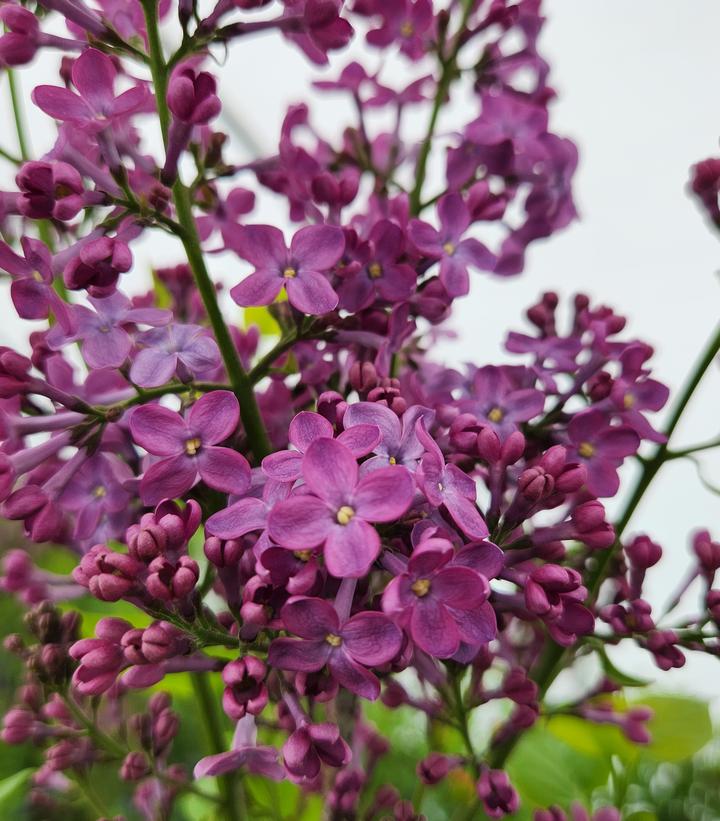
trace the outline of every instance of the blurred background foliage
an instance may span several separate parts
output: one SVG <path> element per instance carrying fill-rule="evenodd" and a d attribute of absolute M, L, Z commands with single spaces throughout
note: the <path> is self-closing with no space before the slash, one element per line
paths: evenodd
<path fill-rule="evenodd" d="M 633 687 L 627 700 L 651 707 L 655 715 L 648 725 L 653 739 L 647 746 L 632 745 L 615 726 L 597 725 L 571 715 L 558 714 L 543 718 L 520 741 L 508 763 L 509 774 L 522 799 L 522 808 L 513 818 L 530 821 L 535 808 L 557 805 L 567 810 L 575 801 L 589 809 L 610 805 L 622 808 L 624 821 L 718 821 L 720 817 L 720 733 L 714 733 L 708 705 L 694 698 Z M 416 763 L 432 750 L 462 754 L 463 744 L 452 729 L 423 721 L 417 711 L 403 707 L 392 711 L 380 703 L 366 705 L 366 717 L 390 743 L 390 750 L 373 773 L 368 797 L 382 784 L 393 784 L 405 798 L 411 798 L 430 821 L 469 821 L 486 817 L 476 806 L 471 775 L 456 769 L 439 786 L 420 788 L 416 772 Z M 132 787 L 117 778 L 117 764 L 96 764 L 83 792 L 71 787 L 53 807 L 28 800 L 33 772 L 42 762 L 42 751 L 30 745 L 11 746 L 0 743 L 0 821 L 95 821 L 101 811 L 109 817 L 120 813 L 129 820 L 141 818 L 132 804 Z M 246 798 L 257 816 L 274 820 L 311 821 L 321 818 L 320 801 L 302 794 L 291 782 L 274 783 L 255 777 L 244 777 Z M 155 688 L 169 693 L 181 718 L 181 728 L 170 759 L 183 764 L 189 773 L 198 759 L 208 752 L 207 735 L 187 674 L 169 676 Z M 110 615 L 128 619 L 140 627 L 149 621 L 128 603 L 108 604 L 85 596 L 67 605 L 83 613 L 82 634 L 90 637 L 99 618 Z M 188 793 L 176 803 L 171 821 L 222 821 L 213 802 Z M 10 707 L 23 674 L 18 658 L 3 650 L 0 666 L 0 702 L 4 711 Z M 22 620 L 26 608 L 13 597 L 0 592 L 0 620 L 3 636 L 16 632 L 28 636 Z M 63 549 L 29 547 L 38 565 L 55 572 L 69 572 L 76 560 Z M 25 545 L 15 526 L 1 523 L 1 552 Z M 477 750 L 492 728 L 479 726 L 473 722 Z M 141 693 L 129 697 L 130 711 L 142 711 L 144 698 Z M 217 793 L 215 779 L 206 779 L 202 786 L 207 793 Z M 232 729 L 229 721 L 226 725 L 228 747 Z M 214 683 L 220 699 L 219 675 Z"/>

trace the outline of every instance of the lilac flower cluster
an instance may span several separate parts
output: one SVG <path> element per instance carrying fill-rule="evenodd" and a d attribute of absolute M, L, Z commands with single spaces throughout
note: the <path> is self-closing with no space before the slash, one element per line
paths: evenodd
<path fill-rule="evenodd" d="M 5 645 L 24 660 L 27 680 L 5 720 L 1 738 L 10 743 L 32 742 L 45 750 L 45 764 L 32 780 L 36 799 L 52 803 L 97 762 L 117 761 L 120 779 L 133 785 L 135 807 L 146 819 L 167 818 L 178 796 L 201 789 L 170 758 L 180 719 L 161 692 L 134 714 L 130 695 L 182 674 L 192 677 L 213 725 L 235 730 L 195 763 L 194 778 L 221 777 L 222 818 L 245 818 L 233 786 L 244 772 L 295 783 L 304 793 L 321 793 L 331 818 L 379 817 L 420 818 L 422 809 L 377 776 L 387 744 L 363 713 L 364 702 L 378 700 L 460 731 L 464 748 L 435 751 L 418 764 L 418 783 L 432 785 L 463 769 L 474 781 L 473 801 L 494 819 L 515 812 L 520 799 L 503 766 L 515 742 L 537 721 L 557 662 L 633 639 L 664 670 L 684 664 L 686 649 L 717 653 L 720 547 L 705 530 L 694 537 L 695 563 L 677 599 L 698 576 L 705 586 L 702 613 L 675 630 L 643 598 L 644 577 L 663 552 L 648 536 L 623 537 L 632 510 L 614 527 L 602 502 L 618 493 L 623 465 L 637 458 L 656 472 L 670 451 L 650 419 L 668 400 L 668 390 L 650 374 L 651 346 L 624 334 L 625 318 L 579 293 L 566 309 L 550 291 L 528 310 L 529 330 L 509 332 L 505 347 L 513 363 L 442 367 L 429 356 L 435 330 L 478 274 L 517 275 L 531 243 L 565 227 L 575 216 L 570 186 L 577 158 L 574 144 L 549 130 L 548 67 L 536 48 L 542 21 L 539 0 L 354 0 L 282 0 L 280 12 L 263 0 L 220 0 L 204 19 L 195 2 L 39 0 L 37 16 L 13 1 L 1 4 L 0 66 L 10 71 L 49 47 L 64 52 L 58 83 L 35 87 L 31 100 L 57 124 L 57 141 L 44 158 L 19 162 L 14 189 L 0 192 L 0 261 L 18 317 L 46 322 L 31 334 L 27 353 L 0 347 L 0 497 L 3 518 L 21 523 L 28 541 L 66 545 L 78 558 L 70 577 L 40 569 L 24 550 L 4 555 L 2 586 L 29 604 L 32 639 L 10 636 Z M 307 105 L 289 108 L 274 155 L 236 164 L 215 122 L 223 107 L 209 57 L 260 31 L 276 31 L 318 65 L 363 33 L 368 47 L 403 63 L 406 86 L 397 90 L 355 61 L 315 86 L 350 99 L 355 115 L 337 140 L 314 128 Z M 177 237 L 185 261 L 155 271 L 155 288 L 131 297 L 124 292 L 135 240 L 156 229 Z M 588 721 L 615 724 L 635 743 L 646 743 L 649 710 L 618 711 L 607 697 L 619 684 L 608 670 L 569 710 Z M 205 258 L 222 251 L 234 276 L 230 298 L 260 322 L 241 329 L 225 321 Z M 256 193 L 233 182 L 240 175 L 285 198 L 294 232 L 252 222 Z M 134 606 L 138 624 L 109 614 L 83 635 L 77 614 L 54 605 L 84 596 Z M 467 729 L 471 712 L 499 699 L 513 706 L 483 751 Z M 439 122 L 448 97 L 473 88 L 468 120 L 441 135 Z M 161 124 L 165 155 L 150 154 L 141 137 L 152 116 Z M 43 34 L 44 10 L 64 17 L 70 37 Z M 180 46 L 164 56 L 158 20 L 179 28 Z M 430 159 L 444 164 L 438 190 L 426 192 Z M 411 108 L 423 112 L 428 127 L 419 142 L 409 122 Z M 565 807 L 538 808 L 537 820 L 566 818 Z M 592 818 L 620 818 L 608 807 Z M 214 676 L 223 697 L 207 687 Z"/>

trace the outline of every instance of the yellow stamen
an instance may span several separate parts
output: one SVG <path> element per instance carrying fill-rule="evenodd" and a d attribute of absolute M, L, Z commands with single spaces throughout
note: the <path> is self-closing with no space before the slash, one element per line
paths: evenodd
<path fill-rule="evenodd" d="M 400 28 L 400 32 L 403 37 L 411 37 L 414 33 L 414 29 L 413 24 L 409 21 L 405 21 Z"/>
<path fill-rule="evenodd" d="M 634 406 L 635 402 L 635 397 L 630 393 L 624 395 L 623 401 L 623 405 L 625 409 L 630 409 Z"/>
<path fill-rule="evenodd" d="M 336 518 L 338 523 L 342 525 L 347 525 L 351 521 L 355 514 L 355 511 L 350 507 L 344 504 L 337 512 Z"/>
<path fill-rule="evenodd" d="M 381 277 L 383 272 L 382 266 L 376 261 L 369 264 L 368 269 L 369 276 L 373 279 L 377 279 Z"/>
<path fill-rule="evenodd" d="M 193 437 L 195 438 L 188 439 L 185 444 L 185 451 L 188 456 L 196 456 L 202 444 L 202 440 L 198 437 Z"/>
<path fill-rule="evenodd" d="M 582 442 L 578 448 L 578 452 L 581 457 L 588 459 L 592 457 L 595 453 L 595 447 L 591 443 L 587 442 Z"/>
<path fill-rule="evenodd" d="M 330 633 L 325 636 L 325 641 L 333 647 L 339 647 L 342 643 L 342 638 L 335 634 Z"/>
<path fill-rule="evenodd" d="M 297 277 L 297 270 L 293 267 L 289 266 L 284 269 L 282 274 L 283 278 L 289 279 Z"/>
<path fill-rule="evenodd" d="M 312 556 L 312 550 L 298 550 L 293 552 L 295 557 L 304 562 L 309 561 Z"/>
<path fill-rule="evenodd" d="M 106 489 L 102 486 L 96 486 L 92 492 L 94 497 L 99 499 L 105 497 L 107 493 Z"/>
<path fill-rule="evenodd" d="M 396 465 L 397 463 L 396 457 L 392 456 L 388 459 L 390 465 Z"/>
<path fill-rule="evenodd" d="M 502 410 L 498 407 L 494 407 L 489 411 L 488 415 L 488 419 L 494 423 L 498 423 L 502 421 L 504 414 Z"/>
<path fill-rule="evenodd" d="M 456 248 L 454 244 L 450 242 L 446 242 L 443 246 L 443 249 L 446 253 L 447 254 L 451 256 L 455 253 Z"/>
<path fill-rule="evenodd" d="M 419 597 L 423 597 L 427 595 L 430 589 L 431 584 L 429 579 L 417 579 L 411 586 L 411 590 Z"/>

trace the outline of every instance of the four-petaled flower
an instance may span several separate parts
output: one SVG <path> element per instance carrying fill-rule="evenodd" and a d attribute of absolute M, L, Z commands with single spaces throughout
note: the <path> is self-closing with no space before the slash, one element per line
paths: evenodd
<path fill-rule="evenodd" d="M 140 492 L 145 505 L 155 505 L 163 499 L 178 497 L 191 488 L 200 477 L 211 488 L 236 494 L 242 494 L 250 485 L 250 468 L 246 458 L 234 450 L 216 445 L 226 439 L 236 430 L 239 419 L 239 405 L 232 392 L 219 390 L 205 394 L 193 405 L 186 420 L 180 414 L 158 405 L 143 405 L 133 412 L 130 419 L 131 432 L 135 442 L 152 454 L 165 458 L 149 466 L 141 481 Z"/>
<path fill-rule="evenodd" d="M 385 664 L 396 656 L 402 646 L 402 633 L 383 613 L 371 612 L 359 613 L 342 623 L 332 605 L 324 599 L 314 598 L 291 599 L 282 609 L 281 616 L 285 629 L 301 638 L 277 638 L 270 646 L 268 660 L 271 665 L 296 672 L 317 672 L 326 665 L 339 684 L 360 696 L 372 700 L 378 697 L 380 690 L 378 679 L 367 668 Z"/>
<path fill-rule="evenodd" d="M 338 296 L 324 274 L 338 262 L 346 244 L 342 230 L 338 226 L 324 225 L 305 226 L 295 234 L 288 250 L 280 229 L 267 225 L 242 226 L 238 230 L 232 246 L 238 255 L 255 265 L 255 271 L 231 290 L 231 297 L 243 307 L 268 305 L 276 298 L 284 285 L 291 305 L 303 313 L 317 315 L 331 311 L 338 305 Z"/>
<path fill-rule="evenodd" d="M 358 465 L 351 451 L 338 441 L 323 437 L 313 442 L 304 456 L 302 474 L 309 493 L 299 492 L 277 505 L 270 515 L 268 524 L 269 536 L 278 544 L 289 549 L 300 550 L 323 545 L 326 567 L 333 576 L 358 578 L 365 575 L 380 552 L 380 537 L 371 522 L 381 523 L 396 520 L 406 512 L 412 502 L 414 485 L 411 475 L 405 468 L 391 467 L 372 471 L 358 481 Z"/>

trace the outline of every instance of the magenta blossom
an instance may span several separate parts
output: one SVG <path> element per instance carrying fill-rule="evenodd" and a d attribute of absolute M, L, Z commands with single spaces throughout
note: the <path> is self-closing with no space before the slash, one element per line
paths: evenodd
<path fill-rule="evenodd" d="M 440 278 L 449 295 L 453 297 L 466 295 L 469 291 L 468 267 L 489 271 L 493 270 L 495 262 L 493 254 L 480 242 L 473 238 L 461 239 L 472 221 L 468 207 L 460 194 L 454 193 L 442 197 L 438 204 L 437 209 L 440 225 L 439 230 L 420 220 L 412 220 L 409 226 L 410 238 L 419 251 L 431 259 L 440 261 Z"/>
<path fill-rule="evenodd" d="M 600 410 L 591 409 L 575 415 L 568 425 L 567 431 L 571 446 L 569 453 L 585 465 L 587 470 L 587 486 L 589 491 L 597 497 L 610 497 L 615 495 L 619 487 L 619 477 L 617 471 L 625 458 L 637 452 L 640 444 L 640 439 L 637 433 L 627 426 L 613 427 L 608 425 L 607 418 Z"/>
<path fill-rule="evenodd" d="M 472 393 L 473 398 L 459 402 L 459 408 L 475 415 L 477 419 L 489 423 L 501 437 L 506 437 L 518 428 L 520 423 L 526 422 L 542 413 L 545 401 L 544 393 L 534 388 L 524 388 L 513 385 L 511 369 L 493 366 L 486 366 L 476 370 L 473 378 Z"/>
<path fill-rule="evenodd" d="M 246 459 L 237 451 L 216 445 L 226 439 L 236 430 L 239 419 L 239 405 L 232 392 L 219 390 L 204 395 L 191 407 L 186 421 L 180 414 L 158 405 L 144 405 L 136 409 L 130 417 L 130 427 L 134 441 L 152 454 L 163 457 L 146 471 L 140 485 L 140 492 L 145 505 L 153 505 L 165 498 L 174 498 L 180 496 L 192 487 L 199 478 L 214 489 L 239 494 L 244 492 L 250 485 L 250 468 Z"/>
<path fill-rule="evenodd" d="M 70 261 L 64 271 L 63 278 L 66 286 L 72 290 L 86 289 L 90 295 L 99 298 L 113 294 L 119 275 L 129 271 L 132 265 L 132 255 L 128 244 L 117 237 L 103 236 L 83 244 L 79 251 Z"/>
<path fill-rule="evenodd" d="M 330 422 L 318 413 L 303 411 L 295 416 L 289 426 L 289 441 L 297 450 L 279 451 L 268 456 L 263 460 L 262 467 L 265 474 L 275 481 L 291 482 L 300 478 L 304 453 L 314 441 L 322 437 L 333 438 L 333 428 Z M 375 424 L 356 425 L 355 427 L 342 432 L 336 439 L 350 450 L 355 458 L 361 458 L 371 452 L 380 442 L 380 430 Z"/>
<path fill-rule="evenodd" d="M 367 34 L 367 42 L 376 47 L 384 48 L 396 42 L 404 54 L 414 60 L 420 59 L 425 53 L 425 41 L 433 22 L 433 9 L 431 0 L 384 0 L 375 4 L 375 10 L 383 15 L 383 22 L 380 27 L 372 30 Z"/>
<path fill-rule="evenodd" d="M 72 219 L 82 209 L 84 202 L 84 189 L 81 175 L 74 167 L 64 162 L 31 161 L 23 164 L 16 177 L 16 183 L 20 191 L 20 195 L 17 200 L 17 207 L 21 214 L 32 219 L 52 218 L 64 221 Z"/>
<path fill-rule="evenodd" d="M 367 699 L 374 700 L 379 696 L 380 688 L 377 678 L 365 668 L 386 664 L 399 653 L 402 642 L 402 633 L 384 614 L 373 612 L 359 613 L 342 623 L 330 602 L 317 598 L 290 599 L 281 610 L 281 617 L 285 628 L 301 639 L 276 638 L 271 645 L 268 657 L 269 663 L 282 669 L 308 673 L 320 671 L 326 664 L 330 672 L 340 685 Z"/>
<path fill-rule="evenodd" d="M 71 327 L 71 319 L 66 304 L 57 294 L 53 287 L 52 257 L 46 246 L 39 240 L 23 237 L 21 243 L 24 257 L 15 254 L 4 242 L 0 242 L 0 268 L 10 274 L 13 280 L 10 291 L 11 298 L 19 316 L 25 319 L 45 319 L 52 312 L 57 318 L 60 327 L 67 332 Z"/>
<path fill-rule="evenodd" d="M 323 545 L 326 567 L 333 576 L 357 578 L 364 576 L 380 552 L 380 537 L 370 522 L 388 522 L 399 518 L 407 511 L 413 499 L 413 482 L 408 470 L 399 466 L 373 471 L 358 481 L 358 465 L 351 451 L 338 441 L 323 437 L 310 444 L 303 461 L 302 474 L 309 493 L 298 492 L 275 507 L 269 518 L 269 533 L 271 538 L 280 545 L 293 550 L 301 550 Z"/>
<path fill-rule="evenodd" d="M 489 589 L 486 577 L 471 567 L 454 563 L 452 546 L 442 539 L 430 538 L 414 551 L 407 565 L 407 571 L 395 577 L 388 585 L 383 593 L 382 604 L 384 612 L 398 619 L 420 649 L 437 658 L 449 658 L 457 652 L 462 642 L 475 646 L 489 642 L 496 634 L 495 612 L 488 603 Z"/>
<path fill-rule="evenodd" d="M 118 96 L 114 92 L 116 69 L 110 57 L 96 49 L 88 48 L 77 58 L 72 69 L 72 80 L 79 94 L 60 87 L 44 85 L 37 86 L 32 93 L 33 102 L 47 114 L 59 120 L 72 122 L 91 132 L 101 131 L 111 125 L 115 120 L 143 110 L 148 106 L 149 94 L 144 85 L 136 85 Z"/>
<path fill-rule="evenodd" d="M 231 750 L 201 759 L 194 768 L 194 775 L 196 779 L 208 776 L 219 776 L 242 768 L 276 781 L 283 780 L 285 773 L 279 762 L 278 750 L 268 746 L 256 746 L 257 733 L 254 716 L 246 715 L 237 722 Z"/>
<path fill-rule="evenodd" d="M 130 371 L 130 378 L 138 385 L 148 388 L 163 385 L 175 376 L 185 382 L 207 375 L 219 367 L 221 360 L 220 353 L 215 341 L 204 327 L 196 325 L 173 324 L 148 331 L 138 337 L 137 342 L 141 349 L 134 359 Z"/>
<path fill-rule="evenodd" d="M 416 421 L 416 432 L 418 439 L 425 449 L 417 475 L 417 480 L 429 503 L 434 507 L 444 506 L 457 526 L 468 536 L 473 539 L 483 539 L 488 536 L 489 531 L 476 506 L 477 490 L 474 481 L 454 464 L 446 464 L 441 450 L 433 438 L 428 434 L 423 419 Z"/>
<path fill-rule="evenodd" d="M 231 290 L 232 297 L 241 307 L 267 305 L 277 297 L 284 285 L 290 304 L 301 312 L 313 315 L 323 314 L 334 309 L 338 303 L 338 297 L 324 274 L 336 264 L 343 253 L 345 242 L 342 230 L 336 226 L 324 225 L 307 226 L 299 230 L 293 237 L 290 249 L 286 248 L 282 232 L 277 228 L 267 225 L 241 226 L 232 247 L 240 256 L 256 266 L 255 271 Z"/>
<path fill-rule="evenodd" d="M 72 306 L 71 310 L 73 329 L 72 333 L 66 333 L 58 326 L 53 327 L 48 334 L 47 341 L 49 346 L 55 350 L 59 350 L 71 342 L 82 340 L 81 350 L 86 363 L 92 368 L 121 367 L 132 350 L 132 340 L 125 327 L 129 324 L 160 325 L 167 324 L 172 318 L 172 312 L 153 308 L 133 308 L 129 299 L 118 290 L 112 295 L 102 299 L 88 298 L 94 310 L 81 305 Z"/>

